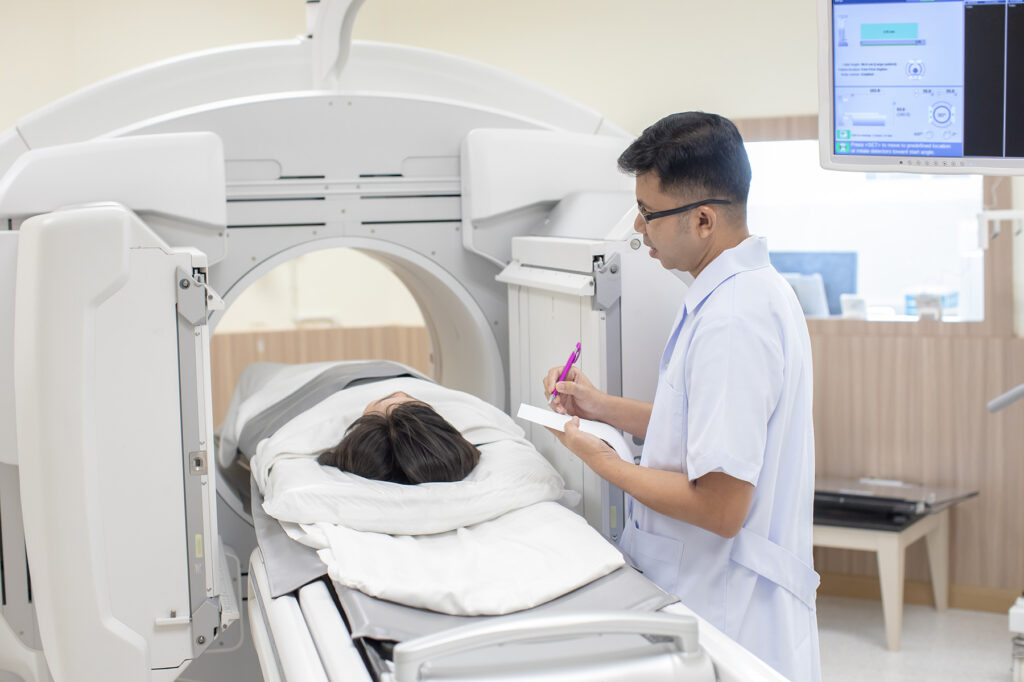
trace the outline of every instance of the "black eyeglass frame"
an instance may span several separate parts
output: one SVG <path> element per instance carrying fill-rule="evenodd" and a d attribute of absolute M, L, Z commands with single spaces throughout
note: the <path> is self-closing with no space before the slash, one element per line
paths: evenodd
<path fill-rule="evenodd" d="M 655 212 L 645 214 L 642 209 L 637 211 L 646 224 L 653 220 L 671 215 L 678 214 L 695 209 L 701 206 L 710 204 L 729 205 L 733 203 L 729 200 L 721 199 L 710 199 L 685 205 L 681 207 Z"/>

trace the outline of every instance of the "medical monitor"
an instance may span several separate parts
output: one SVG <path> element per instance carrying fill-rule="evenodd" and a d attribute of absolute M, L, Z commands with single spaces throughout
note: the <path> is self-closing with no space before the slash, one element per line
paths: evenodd
<path fill-rule="evenodd" d="M 819 142 L 822 167 L 840 170 L 1007 174 L 1021 174 L 1024 170 L 1024 3 L 1005 0 L 819 0 Z"/>

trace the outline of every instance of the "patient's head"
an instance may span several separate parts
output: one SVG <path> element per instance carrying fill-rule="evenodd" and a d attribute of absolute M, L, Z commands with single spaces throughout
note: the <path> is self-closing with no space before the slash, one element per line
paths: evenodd
<path fill-rule="evenodd" d="M 396 391 L 377 400 L 370 401 L 364 409 L 363 414 L 364 416 L 371 413 L 377 413 L 386 414 L 388 410 L 392 407 L 402 403 L 415 402 L 422 402 L 402 391 Z"/>
<path fill-rule="evenodd" d="M 318 460 L 320 464 L 333 466 L 366 478 L 406 484 L 463 480 L 479 461 L 480 452 L 456 429 L 430 406 L 404 393 L 398 392 L 369 404 L 361 417 L 349 426 L 342 441 L 334 448 L 321 454 Z"/>

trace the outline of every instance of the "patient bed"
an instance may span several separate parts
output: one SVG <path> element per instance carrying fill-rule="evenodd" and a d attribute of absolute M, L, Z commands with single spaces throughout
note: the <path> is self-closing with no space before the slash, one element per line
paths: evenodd
<path fill-rule="evenodd" d="M 350 386 L 416 373 L 393 363 L 340 363 L 308 369 L 258 365 L 243 377 L 222 431 L 222 463 L 232 457 L 231 447 L 255 464 L 251 492 L 253 519 L 259 546 L 251 555 L 248 583 L 249 620 L 261 666 L 267 680 L 354 680 L 397 681 L 426 679 L 575 680 L 726 680 L 699 642 L 698 619 L 629 565 L 624 565 L 561 596 L 526 611 L 494 616 L 453 615 L 376 598 L 332 579 L 315 550 L 295 540 L 295 525 L 290 533 L 264 510 L 264 497 L 256 479 L 266 475 L 265 484 L 273 479 L 273 465 L 258 460 L 267 458 L 267 443 L 293 420 L 309 412 L 317 402 Z M 352 391 L 352 401 L 361 410 L 366 392 Z M 480 431 L 463 424 L 463 432 L 480 437 Z M 270 403 L 266 394 L 287 394 Z M 308 432 L 310 423 L 300 424 L 296 431 Z"/>
<path fill-rule="evenodd" d="M 264 675 L 268 680 L 404 680 L 433 679 L 504 679 L 715 680 L 711 662 L 698 646 L 696 619 L 654 613 L 675 601 L 628 565 L 525 614 L 491 617 L 454 616 L 410 607 L 372 597 L 328 579 L 325 566 L 310 549 L 287 538 L 276 521 L 260 513 L 254 504 L 261 544 L 250 559 L 248 587 L 250 623 Z"/>
<path fill-rule="evenodd" d="M 525 613 L 487 618 L 470 618 L 445 615 L 375 599 L 321 577 L 279 597 L 272 596 L 263 545 L 252 553 L 247 584 L 250 628 L 266 682 L 285 680 L 338 680 L 400 682 L 415 680 L 580 680 L 717 680 L 724 682 L 759 680 L 781 682 L 784 678 L 628 566 L 622 568 L 581 589 Z"/>
<path fill-rule="evenodd" d="M 365 680 L 442 679 L 473 670 L 476 678 L 509 674 L 517 665 L 521 676 L 547 674 L 566 680 L 570 670 L 581 679 L 713 679 L 709 660 L 699 653 L 695 620 L 647 616 L 675 601 L 627 565 L 564 596 L 529 611 L 529 620 L 522 614 L 493 617 L 453 616 L 371 597 L 327 578 L 327 569 L 312 550 L 288 538 L 278 522 L 260 511 L 258 489 L 253 489 L 254 514 L 260 545 L 251 556 L 248 589 L 250 623 L 262 669 L 267 680 Z M 577 630 L 599 626 L 604 633 L 617 618 L 622 632 L 610 641 L 608 637 L 580 639 L 567 648 L 564 638 Z M 654 652 L 642 636 L 651 634 L 674 637 Z M 624 676 L 610 677 L 606 668 L 612 659 Z M 544 636 L 546 641 L 516 642 L 525 631 L 532 640 Z M 432 663 L 430 675 L 419 676 L 420 665 Z M 401 671 L 396 667 L 403 651 L 407 652 Z M 443 656 L 446 667 L 438 668 L 434 658 Z M 679 677 L 682 670 L 690 671 L 691 677 Z M 544 631 L 558 624 L 558 631 Z"/>
<path fill-rule="evenodd" d="M 692 617 L 656 613 L 637 604 L 634 610 L 612 610 L 617 599 L 651 586 L 630 567 L 530 613 L 472 620 L 424 611 L 374 599 L 325 580 L 315 581 L 279 598 L 267 598 L 268 580 L 261 550 L 257 549 L 251 558 L 248 588 L 250 623 L 266 680 L 402 680 L 441 679 L 716 680 L 711 661 L 698 645 L 697 620 Z"/>

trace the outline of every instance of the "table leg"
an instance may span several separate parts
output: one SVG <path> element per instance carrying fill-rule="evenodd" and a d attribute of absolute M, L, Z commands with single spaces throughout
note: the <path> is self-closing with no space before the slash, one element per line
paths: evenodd
<path fill-rule="evenodd" d="M 940 517 L 937 527 L 925 536 L 927 549 L 930 574 L 935 603 L 937 610 L 945 610 L 948 606 L 949 522 L 949 509 L 939 512 Z"/>
<path fill-rule="evenodd" d="M 899 651 L 901 646 L 901 637 L 905 564 L 905 553 L 897 533 L 893 533 L 879 541 L 877 556 L 884 621 L 889 651 Z"/>

